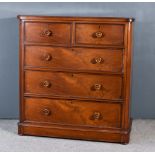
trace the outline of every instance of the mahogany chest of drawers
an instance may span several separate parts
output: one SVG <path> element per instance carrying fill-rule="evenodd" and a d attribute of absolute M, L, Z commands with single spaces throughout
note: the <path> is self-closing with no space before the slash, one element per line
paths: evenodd
<path fill-rule="evenodd" d="M 19 53 L 20 67 L 20 112 L 19 135 L 31 135 L 79 139 L 114 142 L 117 142 L 125 144 L 129 142 L 129 137 L 131 128 L 130 109 L 131 60 L 132 36 L 132 28 L 133 18 L 118 18 L 62 17 L 38 16 L 18 16 L 19 20 L 20 36 L 20 49 Z"/>

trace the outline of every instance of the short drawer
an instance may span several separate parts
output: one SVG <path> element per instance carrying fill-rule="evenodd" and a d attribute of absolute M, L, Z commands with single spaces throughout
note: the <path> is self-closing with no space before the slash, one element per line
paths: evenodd
<path fill-rule="evenodd" d="M 44 72 L 38 71 L 26 71 L 25 74 L 25 92 L 28 93 L 47 95 L 67 96 L 68 97 L 72 96 L 74 97 L 89 98 L 114 99 L 121 99 L 122 97 L 122 77 L 120 76 L 103 75 L 87 74 L 68 73 L 56 72 L 48 72 L 42 71 Z"/>
<path fill-rule="evenodd" d="M 71 28 L 70 24 L 66 23 L 33 23 L 28 22 L 26 23 L 25 24 L 25 38 L 26 42 L 43 43 L 56 44 L 69 45 L 70 43 L 70 34 L 71 34 L 70 30 Z"/>
<path fill-rule="evenodd" d="M 124 44 L 124 25 L 120 25 L 106 24 L 89 24 L 77 23 L 75 27 L 75 44 L 84 45 L 97 45 L 101 46 L 103 45 L 112 46 L 110 45 L 117 46 L 123 46 Z"/>
<path fill-rule="evenodd" d="M 123 52 L 122 50 L 112 49 L 100 49 L 80 48 L 70 48 L 52 47 L 32 46 L 26 46 L 25 51 L 25 66 L 36 67 L 53 68 L 57 68 L 63 70 L 63 69 L 90 71 L 101 71 L 118 72 L 122 72 L 123 60 Z"/>
<path fill-rule="evenodd" d="M 70 100 L 59 100 L 31 98 L 27 98 L 24 105 L 25 107 L 25 119 L 26 121 L 30 121 L 52 123 L 64 124 L 69 125 L 82 126 L 103 127 L 115 127 L 119 128 L 120 127 L 121 115 L 121 105 L 116 103 L 115 104 L 111 103 L 106 103 L 86 102 Z"/>

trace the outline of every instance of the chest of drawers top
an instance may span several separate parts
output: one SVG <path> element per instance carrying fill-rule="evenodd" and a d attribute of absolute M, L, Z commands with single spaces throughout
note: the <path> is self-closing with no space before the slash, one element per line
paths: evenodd
<path fill-rule="evenodd" d="M 130 101 L 131 59 L 132 37 L 132 26 L 133 18 L 87 17 L 62 17 L 40 16 L 18 16 L 20 27 L 20 114 L 19 133 L 21 134 L 45 136 L 94 140 L 128 143 L 131 125 L 130 114 Z"/>

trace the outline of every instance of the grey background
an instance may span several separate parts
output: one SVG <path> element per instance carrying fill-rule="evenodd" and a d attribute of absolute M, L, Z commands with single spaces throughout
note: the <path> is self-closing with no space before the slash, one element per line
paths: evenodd
<path fill-rule="evenodd" d="M 26 14 L 36 15 L 77 16 L 99 16 L 134 17 L 136 20 L 134 26 L 134 51 L 133 55 L 132 96 L 132 118 L 155 118 L 155 103 L 154 99 L 155 95 L 155 3 L 0 3 L 0 118 L 18 118 L 18 106 L 19 102 L 18 97 L 18 22 L 15 16 Z"/>

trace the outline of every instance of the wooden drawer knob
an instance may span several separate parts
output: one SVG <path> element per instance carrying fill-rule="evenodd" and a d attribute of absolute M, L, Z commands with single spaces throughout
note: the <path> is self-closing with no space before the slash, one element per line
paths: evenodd
<path fill-rule="evenodd" d="M 53 35 L 52 31 L 47 29 L 48 30 L 44 30 L 41 34 L 43 35 L 41 36 L 48 37 L 52 36 L 52 33 Z"/>
<path fill-rule="evenodd" d="M 98 32 L 94 32 L 92 35 L 93 38 L 100 38 L 104 37 L 104 33 L 100 31 L 96 31 Z"/>
<path fill-rule="evenodd" d="M 93 58 L 91 61 L 92 64 L 102 64 L 104 61 L 105 60 L 101 57 L 96 57 L 98 58 Z"/>
<path fill-rule="evenodd" d="M 50 88 L 52 84 L 51 83 L 50 81 L 46 80 L 44 81 L 43 82 L 43 87 Z"/>
<path fill-rule="evenodd" d="M 92 120 L 98 120 L 102 119 L 102 116 L 100 112 L 94 112 L 90 118 Z"/>
<path fill-rule="evenodd" d="M 91 90 L 97 91 L 101 90 L 103 86 L 100 84 L 94 84 L 91 88 Z"/>
<path fill-rule="evenodd" d="M 42 110 L 43 115 L 47 116 L 51 115 L 51 110 L 47 108 L 46 108 Z"/>
<path fill-rule="evenodd" d="M 44 61 L 51 61 L 52 57 L 51 54 L 48 53 L 44 55 L 43 54 L 42 59 Z"/>

